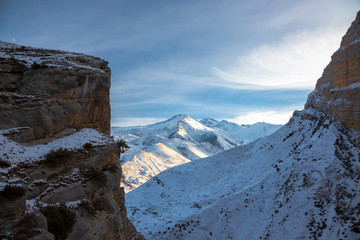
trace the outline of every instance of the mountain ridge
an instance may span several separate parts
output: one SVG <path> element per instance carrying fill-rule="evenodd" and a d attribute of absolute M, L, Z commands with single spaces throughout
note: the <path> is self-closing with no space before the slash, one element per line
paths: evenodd
<path fill-rule="evenodd" d="M 130 147 L 130 150 L 121 156 L 124 178 L 124 182 L 125 191 L 127 192 L 142 184 L 152 177 L 165 170 L 172 167 L 212 155 L 234 147 L 271 133 L 278 129 L 279 125 L 264 124 L 254 125 L 254 130 L 250 127 L 243 127 L 236 124 L 225 121 L 221 121 L 213 120 L 223 124 L 226 123 L 227 128 L 222 129 L 220 124 L 216 128 L 212 128 L 186 115 L 178 114 L 164 121 L 146 126 L 121 128 L 117 127 L 112 127 L 112 134 L 115 138 L 124 139 Z M 167 153 L 160 151 L 156 148 L 156 144 L 162 144 L 167 148 Z M 229 135 L 235 132 L 239 132 L 246 137 L 237 136 L 238 140 L 234 139 Z M 164 158 L 164 154 L 171 159 Z M 268 131 L 263 131 L 265 126 Z"/>

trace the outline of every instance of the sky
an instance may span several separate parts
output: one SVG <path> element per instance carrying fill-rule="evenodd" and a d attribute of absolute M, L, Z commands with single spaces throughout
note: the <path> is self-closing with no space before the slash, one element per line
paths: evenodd
<path fill-rule="evenodd" d="M 144 125 L 167 119 L 177 114 L 186 114 L 196 119 L 208 117 L 220 120 L 224 119 L 241 124 L 251 124 L 257 122 L 265 122 L 283 124 L 289 120 L 294 110 L 301 110 L 332 55 L 339 47 L 341 39 L 360 9 L 360 0 L 251 0 L 200 0 L 196 1 L 182 0 L 167 1 L 153 0 L 82 1 L 78 0 L 0 0 L 0 40 L 27 46 L 55 49 L 84 53 L 100 57 L 108 61 L 112 71 L 111 102 L 112 116 L 111 120 L 112 126 L 123 126 Z"/>

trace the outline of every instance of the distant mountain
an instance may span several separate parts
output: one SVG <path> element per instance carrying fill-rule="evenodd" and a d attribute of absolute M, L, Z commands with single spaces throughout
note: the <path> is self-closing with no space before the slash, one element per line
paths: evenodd
<path fill-rule="evenodd" d="M 279 129 L 283 125 L 276 125 L 263 122 L 259 122 L 251 125 L 239 125 L 235 123 L 224 120 L 220 121 L 210 118 L 205 118 L 201 120 L 200 119 L 200 123 L 219 132 L 226 134 L 232 138 L 236 141 L 241 144 L 246 144 L 254 141 L 258 139 L 269 135 Z"/>
<path fill-rule="evenodd" d="M 117 127 L 112 127 L 112 135 L 116 138 L 124 139 L 131 149 L 121 156 L 121 161 L 124 177 L 123 183 L 126 193 L 144 183 L 152 177 L 169 168 L 198 159 L 207 157 L 212 155 L 255 140 L 262 137 L 271 134 L 281 126 L 264 123 L 260 123 L 246 126 L 242 126 L 226 121 L 219 121 L 209 118 L 198 121 L 186 115 L 179 114 L 165 121 L 146 126 L 121 128 Z"/>

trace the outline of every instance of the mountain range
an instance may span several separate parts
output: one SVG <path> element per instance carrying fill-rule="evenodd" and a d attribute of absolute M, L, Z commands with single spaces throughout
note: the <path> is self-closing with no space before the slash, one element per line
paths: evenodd
<path fill-rule="evenodd" d="M 124 177 L 122 181 L 126 192 L 128 192 L 144 183 L 152 177 L 167 169 L 198 159 L 207 157 L 231 148 L 245 144 L 270 134 L 277 130 L 282 125 L 276 125 L 265 123 L 258 123 L 251 125 L 239 125 L 225 120 L 219 121 L 208 117 L 198 121 L 186 115 L 179 114 L 165 121 L 146 126 L 136 127 L 125 127 L 127 128 L 113 127 L 111 130 L 112 135 L 116 138 L 125 140 L 129 146 L 131 148 L 121 156 L 121 161 Z"/>
<path fill-rule="evenodd" d="M 295 111 L 289 122 L 271 135 L 243 146 L 238 146 L 209 157 L 186 163 L 162 172 L 136 189 L 126 194 L 128 216 L 146 239 L 329 239 L 360 239 L 360 104 L 360 66 L 359 62 L 360 50 L 360 11 L 357 16 L 343 38 L 339 50 L 334 53 L 331 61 L 318 81 L 315 89 L 309 96 L 303 111 Z"/>

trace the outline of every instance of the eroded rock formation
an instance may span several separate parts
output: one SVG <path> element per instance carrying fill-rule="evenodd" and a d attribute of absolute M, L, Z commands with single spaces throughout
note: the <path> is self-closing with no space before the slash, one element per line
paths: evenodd
<path fill-rule="evenodd" d="M 110 104 L 109 100 L 110 72 L 106 62 L 100 59 L 80 54 L 24 47 L 0 42 L 0 239 L 142 239 L 128 219 L 125 206 L 125 195 L 120 183 L 122 173 L 119 163 L 120 147 L 109 135 L 110 125 Z"/>
<path fill-rule="evenodd" d="M 23 141 L 50 137 L 66 129 L 73 128 L 94 128 L 106 133 L 110 133 L 110 103 L 109 99 L 110 79 L 111 72 L 104 60 L 97 58 L 80 54 L 23 47 L 2 43 L 0 62 L 0 129 L 16 127 L 29 127 L 26 137 L 22 137 Z"/>
<path fill-rule="evenodd" d="M 360 86 L 360 12 L 358 12 L 357 16 L 349 29 L 342 39 L 340 49 L 333 54 L 332 59 L 328 66 L 325 69 L 322 76 L 318 81 L 316 85 L 316 89 L 309 95 L 305 108 L 312 108 L 331 116 L 340 121 L 347 126 L 360 131 L 360 96 L 358 93 Z"/>

